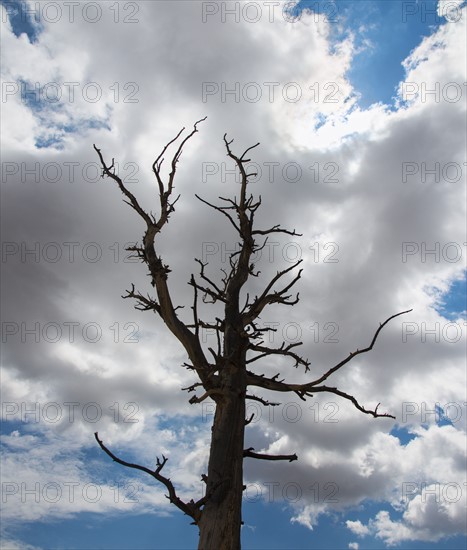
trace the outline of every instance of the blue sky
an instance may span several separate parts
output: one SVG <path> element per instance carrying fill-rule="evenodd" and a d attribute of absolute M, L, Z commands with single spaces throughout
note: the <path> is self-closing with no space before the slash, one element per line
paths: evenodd
<path fill-rule="evenodd" d="M 384 1 L 366 2 L 351 2 L 343 0 L 336 3 L 342 18 L 346 21 L 344 29 L 353 31 L 363 51 L 354 58 L 348 77 L 361 95 L 359 102 L 361 106 L 367 107 L 373 103 L 380 102 L 391 105 L 396 95 L 398 83 L 404 79 L 404 70 L 401 63 L 420 42 L 422 37 L 430 35 L 443 21 L 436 13 L 437 0 L 432 0 L 416 3 Z"/>
<path fill-rule="evenodd" d="M 449 517 L 438 510 L 429 523 L 422 484 L 461 483 L 462 441 L 465 449 L 465 324 L 467 307 L 463 189 L 421 184 L 413 179 L 403 188 L 398 180 L 401 162 L 427 158 L 463 162 L 465 135 L 453 139 L 452 122 L 466 116 L 459 103 L 453 115 L 440 113 L 441 107 L 402 102 L 398 86 L 406 77 L 427 79 L 431 62 L 441 77 L 457 82 L 463 73 L 460 53 L 457 67 L 455 45 L 463 36 L 447 18 L 436 14 L 438 1 L 302 1 L 294 8 L 301 21 L 312 21 L 308 8 L 324 17 L 325 31 L 313 25 L 292 35 L 288 26 L 253 27 L 242 21 L 225 30 L 220 19 L 201 29 L 210 37 L 203 50 L 189 57 L 199 34 L 187 38 L 200 13 L 161 3 L 135 3 L 141 26 L 113 26 L 116 13 L 102 3 L 102 17 L 94 26 L 78 15 L 73 22 L 31 21 L 24 13 L 24 3 L 3 1 L 11 28 L 4 28 L 4 81 L 19 83 L 50 82 L 80 81 L 96 81 L 104 92 L 102 101 L 50 102 L 17 96 L 3 100 L 2 110 L 12 113 L 1 128 L 5 141 L 4 159 L 10 163 L 14 185 L 3 175 L 2 186 L 12 205 L 5 227 L 9 243 L 62 242 L 98 242 L 109 262 L 44 262 L 44 251 L 29 273 L 27 261 L 7 258 L 8 282 L 20 285 L 24 295 L 3 284 L 8 323 L 97 319 L 104 329 L 113 323 L 137 322 L 147 335 L 137 347 L 112 343 L 108 330 L 96 349 L 80 341 L 38 345 L 6 338 L 12 345 L 3 355 L 2 451 L 7 473 L 2 481 L 4 550 L 185 549 L 197 547 L 197 530 L 178 510 L 166 509 L 162 490 L 138 473 L 131 475 L 96 448 L 92 434 L 97 428 L 120 454 L 141 462 L 155 459 L 154 448 L 172 454 L 171 471 L 186 493 L 197 487 L 209 438 L 209 422 L 186 404 L 186 393 L 170 398 L 190 378 L 169 371 L 185 360 L 158 325 L 118 301 L 128 280 L 144 281 L 135 264 L 116 264 L 109 261 L 111 246 L 137 238 L 141 229 L 120 206 L 109 187 L 90 188 L 89 182 L 35 188 L 20 180 L 22 163 L 59 163 L 79 159 L 79 169 L 95 161 L 89 143 L 103 143 L 109 156 L 148 165 L 158 144 L 182 122 L 188 126 L 202 109 L 209 113 L 216 139 L 226 125 L 242 144 L 261 132 L 272 153 L 303 162 L 339 162 L 340 189 L 315 186 L 311 196 L 277 186 L 267 214 L 302 224 L 310 241 L 339 242 L 342 253 L 338 266 L 323 263 L 304 282 L 305 305 L 313 310 L 301 318 L 291 314 L 289 321 L 305 327 L 313 320 L 339 322 L 340 343 L 334 347 L 317 343 L 317 363 L 336 361 L 357 340 L 366 339 L 389 307 L 391 313 L 409 300 L 415 311 L 404 346 L 404 324 L 391 329 L 376 358 L 383 367 L 367 379 L 363 373 L 379 367 L 369 359 L 338 381 L 355 387 L 369 401 L 377 392 L 383 407 L 397 412 L 398 423 L 389 424 L 353 416 L 343 406 L 338 427 L 314 422 L 306 414 L 288 440 L 285 435 L 291 424 L 262 421 L 250 431 L 263 447 L 297 448 L 304 461 L 261 473 L 257 464 L 246 469 L 247 482 L 262 489 L 263 499 L 244 503 L 243 549 L 459 550 L 467 545 L 467 528 L 454 510 Z M 252 103 L 234 105 L 200 101 L 200 81 L 285 79 L 296 82 L 337 82 L 343 95 L 337 106 Z M 103 419 L 95 424 L 79 416 L 75 422 L 27 422 L 12 408 L 26 402 L 95 402 L 102 404 Z M 195 239 L 222 239 L 221 234 L 194 215 L 196 203 L 187 202 L 176 212 L 195 222 L 191 237 L 169 234 L 167 247 L 182 275 L 191 268 Z M 64 494 L 52 507 L 44 496 L 21 495 L 21 483 L 36 484 L 77 482 L 79 492 L 87 483 L 102 488 L 102 498 L 67 502 Z M 458 242 L 461 262 L 423 260 L 415 254 L 400 262 L 401 243 L 442 240 Z M 138 403 L 138 424 L 112 423 L 112 403 Z M 115 102 L 115 82 L 124 85 L 136 81 L 141 92 L 138 104 Z M 113 502 L 112 484 L 118 483 L 124 497 L 135 486 L 137 503 Z M 323 501 L 323 485 L 339 480 L 337 505 Z M 420 339 L 422 323 L 441 332 L 441 343 Z M 417 484 L 410 503 L 401 504 L 398 493 L 405 482 Z M 456 343 L 442 337 L 451 322 L 464 334 Z M 303 489 L 303 500 L 283 497 L 286 484 Z M 275 481 L 281 489 L 273 499 L 267 499 L 267 482 Z M 413 416 L 404 422 L 400 412 L 413 399 Z M 321 487 L 321 499 L 313 501 L 307 482 Z M 423 418 L 423 406 L 438 403 L 437 414 Z M 173 285 L 183 297 L 185 277 L 176 275 Z M 382 184 L 375 183 L 393 167 L 396 176 Z M 397 460 L 413 461 L 413 467 L 395 468 Z M 149 199 L 146 176 L 138 190 Z M 183 175 L 181 188 L 190 189 L 190 177 Z M 188 166 L 199 172 L 195 159 L 187 157 Z M 465 15 L 465 3 L 456 2 L 457 9 Z M 173 24 L 180 24 L 181 31 L 171 35 Z M 287 200 L 295 200 L 296 211 L 287 207 Z M 451 421 L 458 406 L 462 417 Z M 447 62 L 438 61 L 443 47 Z M 415 52 L 414 63 L 402 65 Z M 161 131 L 147 121 L 158 120 Z M 12 512 L 13 501 L 22 513 Z"/>
<path fill-rule="evenodd" d="M 155 548 L 177 550 L 196 547 L 198 534 L 182 514 L 175 513 L 164 521 L 156 521 L 153 515 L 146 515 L 127 517 L 123 514 L 119 517 L 105 518 L 90 514 L 81 514 L 72 520 L 49 524 L 33 524 L 22 528 L 22 539 L 26 542 L 45 548 L 81 548 L 85 549 L 110 548 L 117 550 L 138 549 L 151 550 Z M 334 550 L 338 548 L 347 548 L 350 538 L 340 515 L 320 521 L 316 532 L 311 532 L 303 526 L 294 526 L 283 521 L 287 511 L 284 506 L 265 504 L 245 504 L 244 509 L 245 522 L 254 521 L 257 531 L 245 528 L 242 534 L 244 548 L 255 550 L 281 550 L 286 548 L 303 550 L 313 548 L 324 550 Z M 440 544 L 424 542 L 422 547 L 417 541 L 403 545 L 404 550 L 431 550 L 442 548 L 448 550 L 460 550 L 465 543 L 465 537 L 457 536 Z M 346 514 L 346 519 L 357 520 L 365 520 L 382 507 L 369 502 L 363 509 Z M 381 542 L 367 538 L 361 547 L 371 550 L 381 550 Z"/>

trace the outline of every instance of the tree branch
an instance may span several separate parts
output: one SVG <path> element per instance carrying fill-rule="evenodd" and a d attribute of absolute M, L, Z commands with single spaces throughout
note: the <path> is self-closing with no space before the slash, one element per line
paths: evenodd
<path fill-rule="evenodd" d="M 224 396 L 229 395 L 225 392 L 218 388 L 214 388 L 205 392 L 201 397 L 197 397 L 196 395 L 192 396 L 189 401 L 190 404 L 200 403 L 209 397 L 216 396 Z"/>
<path fill-rule="evenodd" d="M 135 291 L 135 287 L 132 283 L 132 290 L 127 290 L 127 294 L 121 297 L 124 299 L 132 298 L 137 300 L 136 309 L 143 311 L 153 310 L 154 311 L 161 315 L 161 311 L 160 306 L 156 301 L 149 296 L 149 294 L 147 298 L 141 294 Z"/>
<path fill-rule="evenodd" d="M 282 403 L 274 402 L 270 402 L 258 396 L 254 395 L 247 394 L 246 397 L 246 399 L 254 400 L 259 402 L 265 406 L 270 406 L 275 407 L 273 406 L 278 406 Z"/>
<path fill-rule="evenodd" d="M 195 258 L 195 261 L 200 264 L 200 275 L 203 280 L 204 280 L 213 287 L 219 296 L 223 296 L 225 299 L 225 288 L 222 290 L 209 278 L 205 275 L 204 267 L 205 268 L 207 264 L 208 263 L 204 263 L 200 260 Z"/>
<path fill-rule="evenodd" d="M 187 503 L 181 500 L 177 495 L 174 486 L 171 481 L 160 473 L 165 465 L 168 459 L 162 455 L 162 462 L 157 457 L 156 470 L 151 470 L 143 466 L 127 462 L 119 458 L 108 449 L 98 437 L 98 432 L 95 432 L 95 438 L 102 450 L 116 462 L 126 467 L 139 470 L 147 473 L 158 481 L 164 484 L 170 494 L 166 498 L 186 514 L 193 518 L 196 525 L 199 521 L 202 513 L 198 504 L 193 502 Z"/>
<path fill-rule="evenodd" d="M 179 132 L 164 148 L 153 164 L 153 171 L 156 177 L 159 188 L 161 211 L 158 219 L 146 213 L 140 206 L 133 194 L 127 189 L 122 181 L 113 171 L 114 161 L 111 166 L 107 166 L 99 149 L 95 145 L 103 170 L 103 174 L 116 181 L 120 189 L 129 200 L 129 204 L 139 213 L 146 223 L 147 227 L 143 237 L 143 247 L 135 246 L 131 247 L 148 266 L 151 278 L 151 284 L 156 288 L 158 301 L 147 299 L 130 291 L 128 297 L 134 297 L 139 300 L 139 309 L 153 309 L 157 311 L 167 326 L 184 347 L 201 380 L 209 384 L 203 372 L 209 368 L 195 327 L 195 334 L 178 318 L 167 283 L 168 274 L 170 270 L 168 265 L 163 264 L 161 257 L 156 253 L 154 240 L 156 236 L 167 222 L 177 200 L 170 202 L 170 198 L 174 188 L 174 179 L 178 162 L 185 144 L 198 130 L 196 126 L 207 117 L 195 123 L 192 132 L 183 139 L 177 149 L 172 159 L 170 172 L 167 185 L 165 186 L 160 174 L 163 157 L 169 146 L 179 139 L 184 129 Z"/>
<path fill-rule="evenodd" d="M 249 308 L 242 314 L 244 326 L 248 325 L 257 318 L 268 304 L 279 303 L 286 305 L 294 305 L 298 300 L 298 293 L 296 299 L 293 301 L 289 301 L 290 296 L 283 296 L 301 277 L 302 270 L 300 270 L 293 280 L 281 290 L 270 293 L 271 289 L 277 281 L 287 273 L 297 267 L 303 260 L 300 260 L 291 266 L 281 271 L 278 271 L 266 287 L 262 294 L 256 298 Z"/>
<path fill-rule="evenodd" d="M 363 353 L 370 351 L 373 347 L 383 327 L 391 320 L 413 310 L 411 309 L 390 316 L 384 323 L 380 324 L 369 346 L 361 350 L 357 350 L 349 355 L 348 357 L 327 371 L 323 376 L 316 380 L 305 384 L 293 384 L 282 381 L 276 380 L 276 377 L 270 378 L 247 371 L 247 385 L 255 386 L 279 392 L 294 392 L 303 400 L 312 396 L 312 392 L 328 392 L 333 393 L 351 401 L 357 409 L 366 414 L 369 414 L 375 417 L 394 417 L 388 413 L 380 414 L 377 411 L 378 407 L 373 410 L 369 410 L 365 408 L 352 396 L 333 387 L 317 385 L 327 378 L 334 372 L 341 368 L 357 355 Z"/>
<path fill-rule="evenodd" d="M 124 201 L 132 207 L 143 219 L 146 223 L 148 227 L 153 223 L 150 217 L 139 204 L 136 198 L 125 186 L 123 182 L 119 176 L 115 174 L 114 167 L 114 159 L 112 159 L 112 164 L 109 166 L 107 166 L 104 160 L 100 149 L 97 148 L 95 144 L 93 146 L 99 157 L 103 171 L 101 177 L 103 178 L 105 176 L 109 177 L 115 181 L 123 194 L 130 200 L 128 201 Z"/>
<path fill-rule="evenodd" d="M 324 375 L 310 383 L 309 385 L 312 386 L 319 384 L 328 378 L 332 374 L 341 368 L 355 357 L 361 354 L 366 353 L 372 350 L 381 331 L 384 327 L 387 324 L 393 319 L 401 315 L 408 313 L 412 311 L 411 309 L 393 315 L 387 319 L 379 326 L 374 335 L 370 345 L 363 349 L 355 351 L 349 354 L 349 356 L 327 371 Z"/>
<path fill-rule="evenodd" d="M 221 207 L 219 207 L 207 201 L 199 196 L 199 195 L 195 194 L 195 197 L 202 202 L 217 211 L 218 211 L 227 217 L 233 226 L 242 238 L 242 234 L 240 229 L 231 216 L 227 213 L 225 209 Z"/>
<path fill-rule="evenodd" d="M 273 233 L 280 233 L 287 234 L 293 236 L 302 236 L 302 234 L 298 233 L 294 230 L 292 231 L 281 228 L 279 225 L 276 225 L 271 228 L 266 230 L 256 230 L 252 231 L 253 236 L 254 235 L 267 235 Z"/>
<path fill-rule="evenodd" d="M 334 387 L 323 386 L 320 386 L 313 388 L 313 393 L 324 392 L 332 393 L 351 401 L 356 408 L 362 412 L 370 415 L 375 418 L 380 417 L 386 417 L 396 419 L 396 417 L 388 413 L 383 413 L 381 414 L 377 412 L 380 405 L 380 403 L 376 406 L 374 410 L 368 409 L 364 407 L 358 402 L 356 398 L 351 395 L 341 391 Z"/>
<path fill-rule="evenodd" d="M 299 459 L 295 453 L 291 455 L 275 455 L 261 454 L 254 452 L 254 448 L 251 447 L 243 451 L 243 456 L 246 457 L 264 460 L 275 461 L 283 460 L 287 460 L 291 462 Z"/>
<path fill-rule="evenodd" d="M 304 359 L 294 352 L 290 351 L 293 348 L 297 346 L 302 345 L 302 342 L 295 342 L 297 343 L 292 343 L 285 347 L 285 343 L 282 344 L 280 348 L 270 348 L 266 346 L 254 344 L 249 344 L 249 350 L 254 351 L 260 352 L 260 354 L 246 361 L 247 364 L 251 363 L 259 359 L 272 355 L 280 355 L 292 357 L 295 361 L 295 368 L 302 364 L 305 368 L 305 372 L 308 372 L 310 363 L 309 361 Z"/>

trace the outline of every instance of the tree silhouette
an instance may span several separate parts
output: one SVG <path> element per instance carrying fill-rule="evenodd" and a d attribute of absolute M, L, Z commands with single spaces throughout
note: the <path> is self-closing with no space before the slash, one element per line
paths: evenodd
<path fill-rule="evenodd" d="M 119 464 L 146 472 L 167 487 L 169 501 L 193 519 L 199 530 L 199 550 L 236 550 L 240 548 L 241 515 L 244 459 L 296 461 L 297 454 L 275 455 L 257 453 L 253 448 L 244 449 L 244 431 L 253 418 L 246 419 L 246 399 L 255 400 L 265 406 L 278 405 L 252 393 L 254 387 L 281 393 L 294 393 L 303 401 L 317 393 L 328 392 L 350 401 L 360 412 L 374 416 L 396 418 L 389 414 L 365 408 L 352 395 L 326 383 L 329 377 L 358 355 L 370 352 L 382 329 L 390 320 L 411 310 L 393 315 L 380 325 L 367 348 L 354 351 L 319 377 L 302 384 L 289 383 L 277 375 L 270 377 L 253 372 L 254 362 L 273 356 L 280 356 L 309 372 L 309 362 L 294 351 L 302 343 L 282 344 L 278 349 L 265 344 L 264 335 L 273 328 L 258 326 L 258 318 L 266 307 L 275 304 L 294 306 L 299 300 L 298 292 L 293 298 L 289 292 L 301 277 L 301 269 L 288 282 L 282 283 L 284 277 L 295 270 L 303 260 L 275 274 L 259 296 L 241 298 L 241 292 L 250 277 L 258 277 L 250 258 L 265 246 L 268 236 L 279 233 L 295 236 L 300 234 L 275 225 L 267 229 L 255 229 L 253 219 L 262 201 L 247 194 L 249 179 L 257 175 L 248 171 L 246 155 L 260 144 L 254 144 L 238 156 L 231 149 L 232 140 L 223 137 L 227 154 L 234 162 L 241 178 L 239 199 L 220 197 L 221 205 L 214 205 L 196 195 L 201 202 L 227 218 L 240 238 L 240 249 L 229 254 L 229 269 L 224 271 L 220 282 L 213 281 L 206 273 L 206 264 L 198 259 L 199 269 L 198 279 L 192 274 L 189 283 L 193 288 L 192 323 L 187 324 L 180 319 L 174 306 L 168 284 L 170 270 L 156 250 L 155 240 L 168 221 L 180 196 L 173 198 L 174 182 L 178 163 L 186 142 L 192 138 L 205 118 L 196 122 L 191 132 L 181 140 L 185 127 L 165 146 L 151 167 L 159 188 L 160 212 L 158 218 L 146 211 L 115 172 L 114 161 L 107 165 L 100 150 L 94 145 L 102 167 L 102 176 L 112 178 L 125 196 L 125 200 L 147 224 L 141 244 L 128 248 L 147 265 L 156 297 L 141 294 L 133 285 L 124 298 L 136 299 L 136 308 L 158 314 L 186 351 L 190 362 L 183 365 L 197 373 L 199 381 L 183 390 L 195 393 L 189 400 L 190 404 L 200 403 L 209 397 L 215 402 L 215 409 L 207 475 L 203 474 L 202 479 L 206 485 L 205 495 L 198 500 L 183 501 L 178 497 L 172 481 L 161 473 L 168 458 L 157 459 L 156 470 L 121 460 L 105 446 L 96 432 L 95 437 L 103 451 Z M 198 314 L 200 294 L 204 303 L 221 303 L 225 315 L 212 321 L 203 321 Z M 212 329 L 217 337 L 217 349 L 208 348 L 210 356 L 206 355 L 200 340 L 200 329 Z M 162 181 L 161 170 L 168 148 L 178 142 L 178 146 L 172 157 L 167 182 Z"/>

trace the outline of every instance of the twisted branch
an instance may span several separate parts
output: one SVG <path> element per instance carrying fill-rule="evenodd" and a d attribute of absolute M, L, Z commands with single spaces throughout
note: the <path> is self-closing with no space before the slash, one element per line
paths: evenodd
<path fill-rule="evenodd" d="M 206 497 L 205 497 L 197 502 L 191 501 L 187 503 L 183 501 L 177 496 L 174 485 L 169 478 L 167 478 L 160 473 L 167 462 L 168 459 L 162 454 L 162 461 L 157 457 L 156 470 L 151 470 L 146 467 L 136 464 L 130 463 L 119 458 L 107 448 L 98 436 L 98 432 L 94 433 L 95 438 L 102 450 L 116 462 L 126 467 L 139 470 L 145 472 L 166 486 L 169 494 L 164 496 L 172 503 L 186 514 L 193 518 L 195 523 L 197 524 L 201 518 L 202 511 L 199 509 L 206 501 Z"/>

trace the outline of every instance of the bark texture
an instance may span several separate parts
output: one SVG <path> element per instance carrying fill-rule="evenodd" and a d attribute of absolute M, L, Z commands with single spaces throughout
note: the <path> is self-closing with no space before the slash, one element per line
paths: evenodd
<path fill-rule="evenodd" d="M 212 431 L 212 436 L 208 468 L 207 483 L 207 490 L 212 495 L 204 507 L 199 525 L 200 536 L 198 549 L 203 549 L 235 550 L 240 548 L 241 514 L 243 487 L 243 449 L 245 418 L 245 399 L 235 390 L 221 402 L 217 404 Z M 235 368 L 238 372 L 232 374 L 231 383 L 241 383 L 241 378 L 245 378 L 240 369 Z"/>

